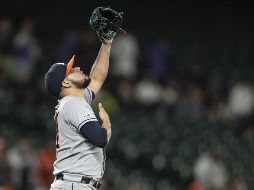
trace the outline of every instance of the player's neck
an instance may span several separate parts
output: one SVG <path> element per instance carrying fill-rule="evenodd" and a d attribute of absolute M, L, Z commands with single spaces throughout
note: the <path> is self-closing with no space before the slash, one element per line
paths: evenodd
<path fill-rule="evenodd" d="M 72 89 L 72 90 L 68 92 L 69 93 L 65 95 L 69 96 L 73 96 L 80 97 L 84 98 L 85 92 L 85 90 L 83 89 Z"/>

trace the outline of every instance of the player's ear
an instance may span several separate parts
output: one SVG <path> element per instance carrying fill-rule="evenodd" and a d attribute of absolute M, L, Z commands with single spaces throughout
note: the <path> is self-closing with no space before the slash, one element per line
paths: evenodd
<path fill-rule="evenodd" d="M 70 88 L 71 86 L 71 82 L 67 80 L 65 80 L 62 82 L 62 86 L 65 88 Z"/>

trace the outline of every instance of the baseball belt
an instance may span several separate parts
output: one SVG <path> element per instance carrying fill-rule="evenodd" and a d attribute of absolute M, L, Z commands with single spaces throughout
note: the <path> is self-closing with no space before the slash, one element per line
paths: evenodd
<path fill-rule="evenodd" d="M 71 175 L 67 175 L 65 174 L 61 173 L 56 175 L 56 180 L 60 180 L 73 182 L 77 182 L 87 184 L 89 184 L 98 189 L 101 187 L 101 183 L 99 181 L 92 178 L 89 178 L 85 176 L 73 176 L 73 174 L 70 178 L 69 176 Z"/>

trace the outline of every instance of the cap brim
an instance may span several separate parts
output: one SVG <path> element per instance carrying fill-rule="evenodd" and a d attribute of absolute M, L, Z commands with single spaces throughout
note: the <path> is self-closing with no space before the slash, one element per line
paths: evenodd
<path fill-rule="evenodd" d="M 72 67 L 73 67 L 75 55 L 74 55 L 68 63 L 67 66 L 66 73 L 65 77 L 67 77 L 71 71 Z"/>

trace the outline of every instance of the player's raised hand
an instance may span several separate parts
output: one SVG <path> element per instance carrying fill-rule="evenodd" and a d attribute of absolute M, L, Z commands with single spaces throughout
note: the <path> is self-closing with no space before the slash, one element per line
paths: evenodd
<path fill-rule="evenodd" d="M 102 43 L 106 45 L 111 45 L 113 42 L 113 38 L 109 40 L 106 40 Z"/>
<path fill-rule="evenodd" d="M 101 103 L 99 103 L 99 113 L 100 119 L 104 122 L 105 121 L 109 121 L 109 117 L 107 113 Z"/>
<path fill-rule="evenodd" d="M 107 139 L 108 143 L 111 137 L 112 132 L 111 129 L 111 125 L 109 117 L 107 113 L 103 107 L 101 103 L 99 103 L 99 113 L 100 119 L 101 119 L 103 123 L 102 122 L 102 127 L 106 129 L 107 131 L 107 138 L 108 140 Z"/>

